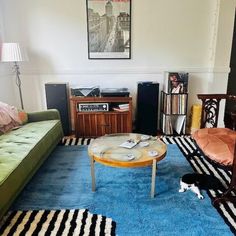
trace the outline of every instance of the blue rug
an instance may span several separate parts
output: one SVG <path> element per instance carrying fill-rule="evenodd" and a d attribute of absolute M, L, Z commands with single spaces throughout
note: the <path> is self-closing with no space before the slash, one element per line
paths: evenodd
<path fill-rule="evenodd" d="M 168 153 L 166 158 L 159 163 L 157 172 L 156 189 L 157 194 L 154 199 L 150 199 L 151 177 L 151 167 L 127 169 L 121 169 L 104 166 L 97 163 L 95 167 L 96 173 L 96 183 L 97 189 L 95 193 L 91 191 L 90 163 L 88 158 L 86 146 L 58 146 L 49 158 L 26 187 L 13 206 L 11 210 L 48 209 L 80 209 L 85 208 L 94 213 L 104 215 L 111 218 L 117 223 L 116 228 L 116 232 L 118 236 L 137 235 L 197 235 L 232 235 L 231 231 L 217 212 L 212 206 L 209 198 L 203 190 L 205 200 L 200 200 L 191 192 L 179 193 L 179 179 L 182 175 L 193 171 L 189 164 L 176 145 L 168 145 Z"/>

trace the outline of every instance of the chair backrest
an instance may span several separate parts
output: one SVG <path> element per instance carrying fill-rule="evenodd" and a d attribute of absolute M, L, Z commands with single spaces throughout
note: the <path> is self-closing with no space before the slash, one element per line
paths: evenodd
<path fill-rule="evenodd" d="M 219 94 L 197 94 L 198 98 L 202 100 L 202 105 L 201 124 L 201 128 L 210 127 L 217 127 L 219 113 L 220 103 L 221 100 L 228 100 L 235 101 L 236 103 L 236 97 L 235 95 Z M 236 112 L 234 111 L 231 112 L 231 117 L 233 124 L 233 125 L 235 131 L 236 121 Z"/>

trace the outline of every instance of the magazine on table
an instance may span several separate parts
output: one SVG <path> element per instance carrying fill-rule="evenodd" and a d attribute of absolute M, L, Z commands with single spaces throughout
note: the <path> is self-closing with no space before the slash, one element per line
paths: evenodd
<path fill-rule="evenodd" d="M 141 140 L 128 139 L 130 140 L 128 140 L 118 146 L 130 149 L 137 145 L 140 141 Z"/>

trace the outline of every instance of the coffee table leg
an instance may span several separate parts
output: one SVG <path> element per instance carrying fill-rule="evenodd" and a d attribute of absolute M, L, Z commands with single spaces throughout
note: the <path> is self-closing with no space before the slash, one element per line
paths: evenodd
<path fill-rule="evenodd" d="M 92 184 L 92 191 L 95 191 L 95 168 L 94 165 L 95 167 L 95 162 L 93 157 L 91 157 L 91 170 Z"/>
<path fill-rule="evenodd" d="M 152 170 L 152 175 L 151 190 L 151 198 L 154 198 L 155 191 L 155 187 L 156 175 L 157 163 L 156 159 L 153 159 Z"/>

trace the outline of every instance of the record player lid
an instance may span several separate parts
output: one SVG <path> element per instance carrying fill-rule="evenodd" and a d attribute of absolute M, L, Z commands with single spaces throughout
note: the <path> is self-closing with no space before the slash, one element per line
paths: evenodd
<path fill-rule="evenodd" d="M 109 92 L 111 93 L 116 92 L 128 92 L 128 88 L 105 88 L 101 89 L 101 93 L 102 92 L 110 93 Z"/>
<path fill-rule="evenodd" d="M 121 97 L 125 96 L 125 97 L 129 96 L 129 93 L 128 88 L 103 88 L 105 89 L 101 89 L 101 96 L 123 96 Z"/>

